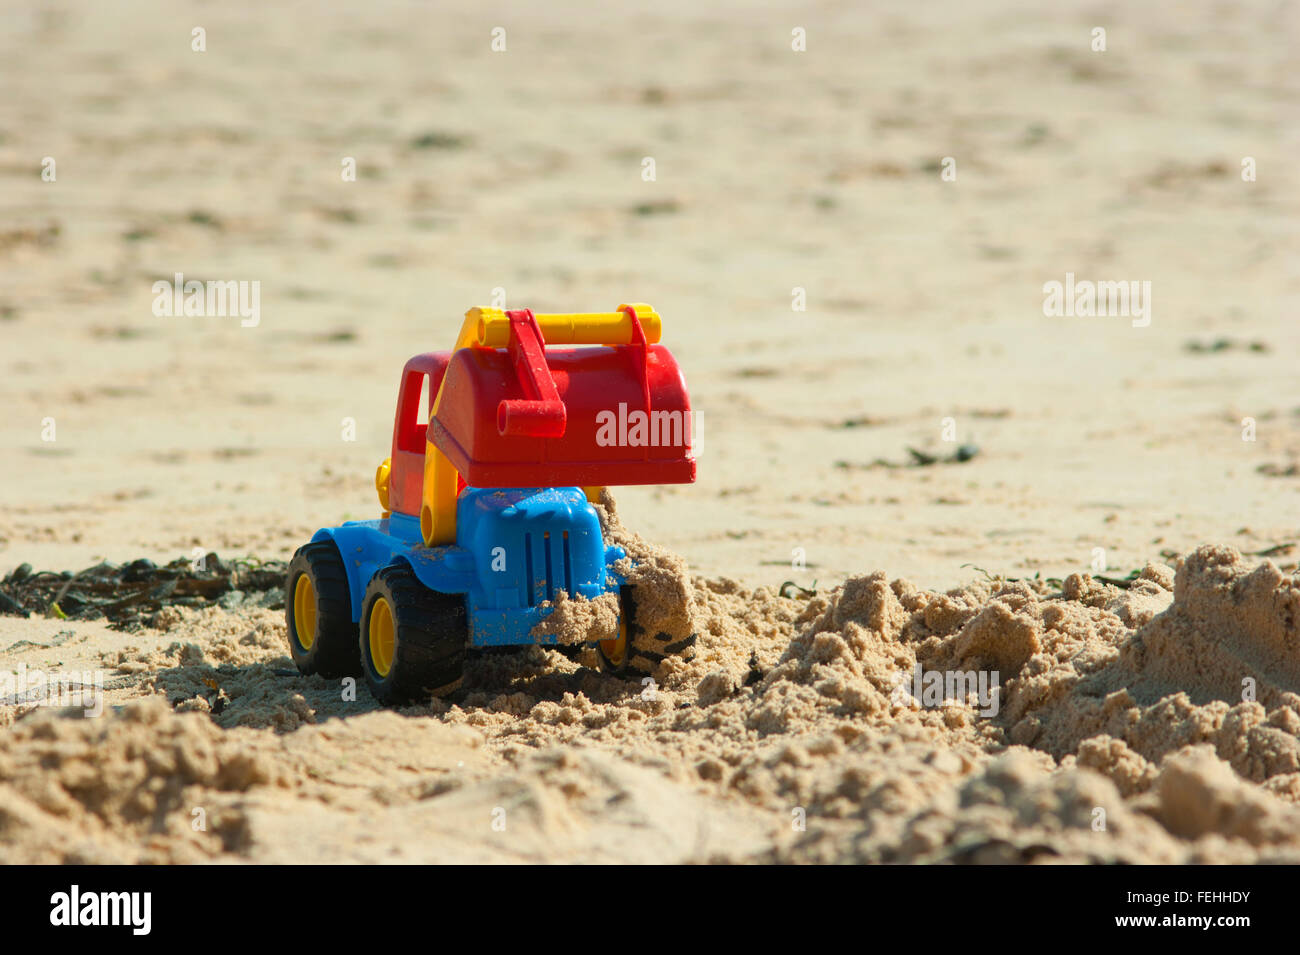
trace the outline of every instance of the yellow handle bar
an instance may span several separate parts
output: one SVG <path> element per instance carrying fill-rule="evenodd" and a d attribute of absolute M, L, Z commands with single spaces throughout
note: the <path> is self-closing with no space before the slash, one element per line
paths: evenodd
<path fill-rule="evenodd" d="M 546 345 L 626 345 L 632 342 L 632 322 L 626 311 L 607 313 L 534 313 Z M 466 312 L 467 325 L 474 323 L 474 344 L 484 347 L 502 348 L 508 346 L 510 339 L 510 321 L 504 309 L 477 307 Z M 661 336 L 661 322 L 659 314 L 649 305 L 635 302 L 630 307 L 634 308 L 649 345 L 659 343 Z"/>

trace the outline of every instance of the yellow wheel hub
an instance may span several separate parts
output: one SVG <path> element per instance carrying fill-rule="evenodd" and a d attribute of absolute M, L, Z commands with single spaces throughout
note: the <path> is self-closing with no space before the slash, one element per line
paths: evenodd
<path fill-rule="evenodd" d="M 310 577 L 305 573 L 298 576 L 294 589 L 293 608 L 296 640 L 304 650 L 309 650 L 314 642 L 316 626 L 317 610 L 315 590 Z"/>
<path fill-rule="evenodd" d="M 371 608 L 368 627 L 368 638 L 371 663 L 377 675 L 383 678 L 387 677 L 393 664 L 396 643 L 394 618 L 390 604 L 385 597 L 377 597 Z"/>
<path fill-rule="evenodd" d="M 598 642 L 602 652 L 612 666 L 618 667 L 622 665 L 627 652 L 627 634 L 626 613 L 620 613 L 618 636 L 614 639 Z"/>

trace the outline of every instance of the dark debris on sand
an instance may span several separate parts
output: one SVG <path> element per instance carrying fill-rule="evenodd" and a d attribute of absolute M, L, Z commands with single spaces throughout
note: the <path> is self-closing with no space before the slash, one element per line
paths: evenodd
<path fill-rule="evenodd" d="M 199 561 L 179 559 L 161 567 L 146 558 L 119 565 L 104 562 L 75 573 L 67 572 L 34 572 L 30 564 L 22 564 L 0 582 L 0 614 L 25 616 L 32 614 L 72 620 L 107 619 L 114 629 L 133 630 L 148 625 L 150 618 L 165 606 L 202 607 L 217 604 L 231 609 L 249 603 L 274 609 L 283 608 L 283 589 L 288 566 L 282 561 L 240 560 L 225 562 L 212 552 Z"/>

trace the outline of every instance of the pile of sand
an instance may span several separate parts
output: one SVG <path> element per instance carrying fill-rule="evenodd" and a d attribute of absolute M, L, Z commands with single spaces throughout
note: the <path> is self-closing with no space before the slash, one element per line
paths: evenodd
<path fill-rule="evenodd" d="M 532 628 L 530 635 L 537 637 L 554 634 L 557 643 L 564 645 L 574 645 L 596 640 L 609 640 L 617 637 L 620 607 L 617 593 L 609 592 L 590 599 L 579 595 L 574 598 L 561 590 L 552 601 L 544 601 L 540 606 L 550 612 L 542 621 Z"/>
<path fill-rule="evenodd" d="M 5 861 L 100 863 L 172 861 L 198 861 L 225 852 L 237 852 L 245 845 L 242 815 L 208 798 L 211 794 L 242 793 L 259 786 L 275 786 L 281 773 L 254 740 L 226 733 L 199 715 L 174 715 L 160 698 L 138 701 L 108 720 L 83 719 L 79 715 L 63 717 L 58 711 L 39 711 L 20 722 L 0 740 L 0 836 Z"/>
<path fill-rule="evenodd" d="M 685 653 L 664 658 L 648 681 L 619 680 L 546 648 L 472 655 L 461 694 L 394 714 L 376 709 L 365 690 L 295 674 L 284 651 L 282 619 L 265 609 L 177 611 L 155 650 L 105 650 L 105 663 L 144 674 L 140 691 L 166 697 L 132 704 L 106 720 L 27 718 L 0 742 L 5 854 L 10 859 L 291 858 L 287 841 L 309 821 L 333 833 L 318 851 L 322 858 L 874 861 L 1104 861 L 1147 862 L 1300 861 L 1300 585 L 1268 563 L 1251 567 L 1231 548 L 1204 546 L 1172 568 L 1150 564 L 1125 590 L 1075 574 L 1057 592 L 1041 581 L 987 580 L 940 594 L 876 573 L 852 578 L 830 593 L 795 599 L 721 579 L 690 577 L 682 561 L 627 533 L 607 507 L 606 530 L 628 549 L 637 599 L 670 638 L 696 637 Z M 910 693 L 917 672 L 997 672 L 997 692 L 924 705 Z M 491 813 L 518 807 L 513 839 L 502 842 Z M 214 806 L 206 833 L 191 830 L 189 813 L 198 804 Z M 412 826 L 428 834 L 426 845 L 402 835 Z M 669 836 L 675 818 L 696 837 Z"/>

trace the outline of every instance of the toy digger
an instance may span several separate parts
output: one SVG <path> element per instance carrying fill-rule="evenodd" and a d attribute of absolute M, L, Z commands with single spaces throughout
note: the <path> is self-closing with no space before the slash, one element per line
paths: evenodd
<path fill-rule="evenodd" d="M 688 393 L 676 360 L 662 344 L 660 316 L 647 305 L 635 303 L 611 313 L 551 314 L 471 308 L 452 351 L 415 355 L 402 370 L 390 457 L 379 467 L 376 480 L 383 516 L 322 529 L 294 554 L 287 576 L 286 615 L 291 654 L 300 672 L 333 678 L 362 674 L 375 698 L 388 705 L 452 693 L 460 684 L 467 648 L 556 643 L 556 635 L 532 635 L 560 592 L 590 600 L 612 591 L 621 595 L 617 638 L 593 641 L 601 668 L 620 675 L 645 670 L 648 657 L 637 652 L 639 629 L 629 587 L 613 565 L 626 556 L 622 548 L 605 544 L 594 502 L 605 485 L 688 483 L 695 481 Z M 421 422 L 421 392 L 428 393 L 427 426 Z"/>

